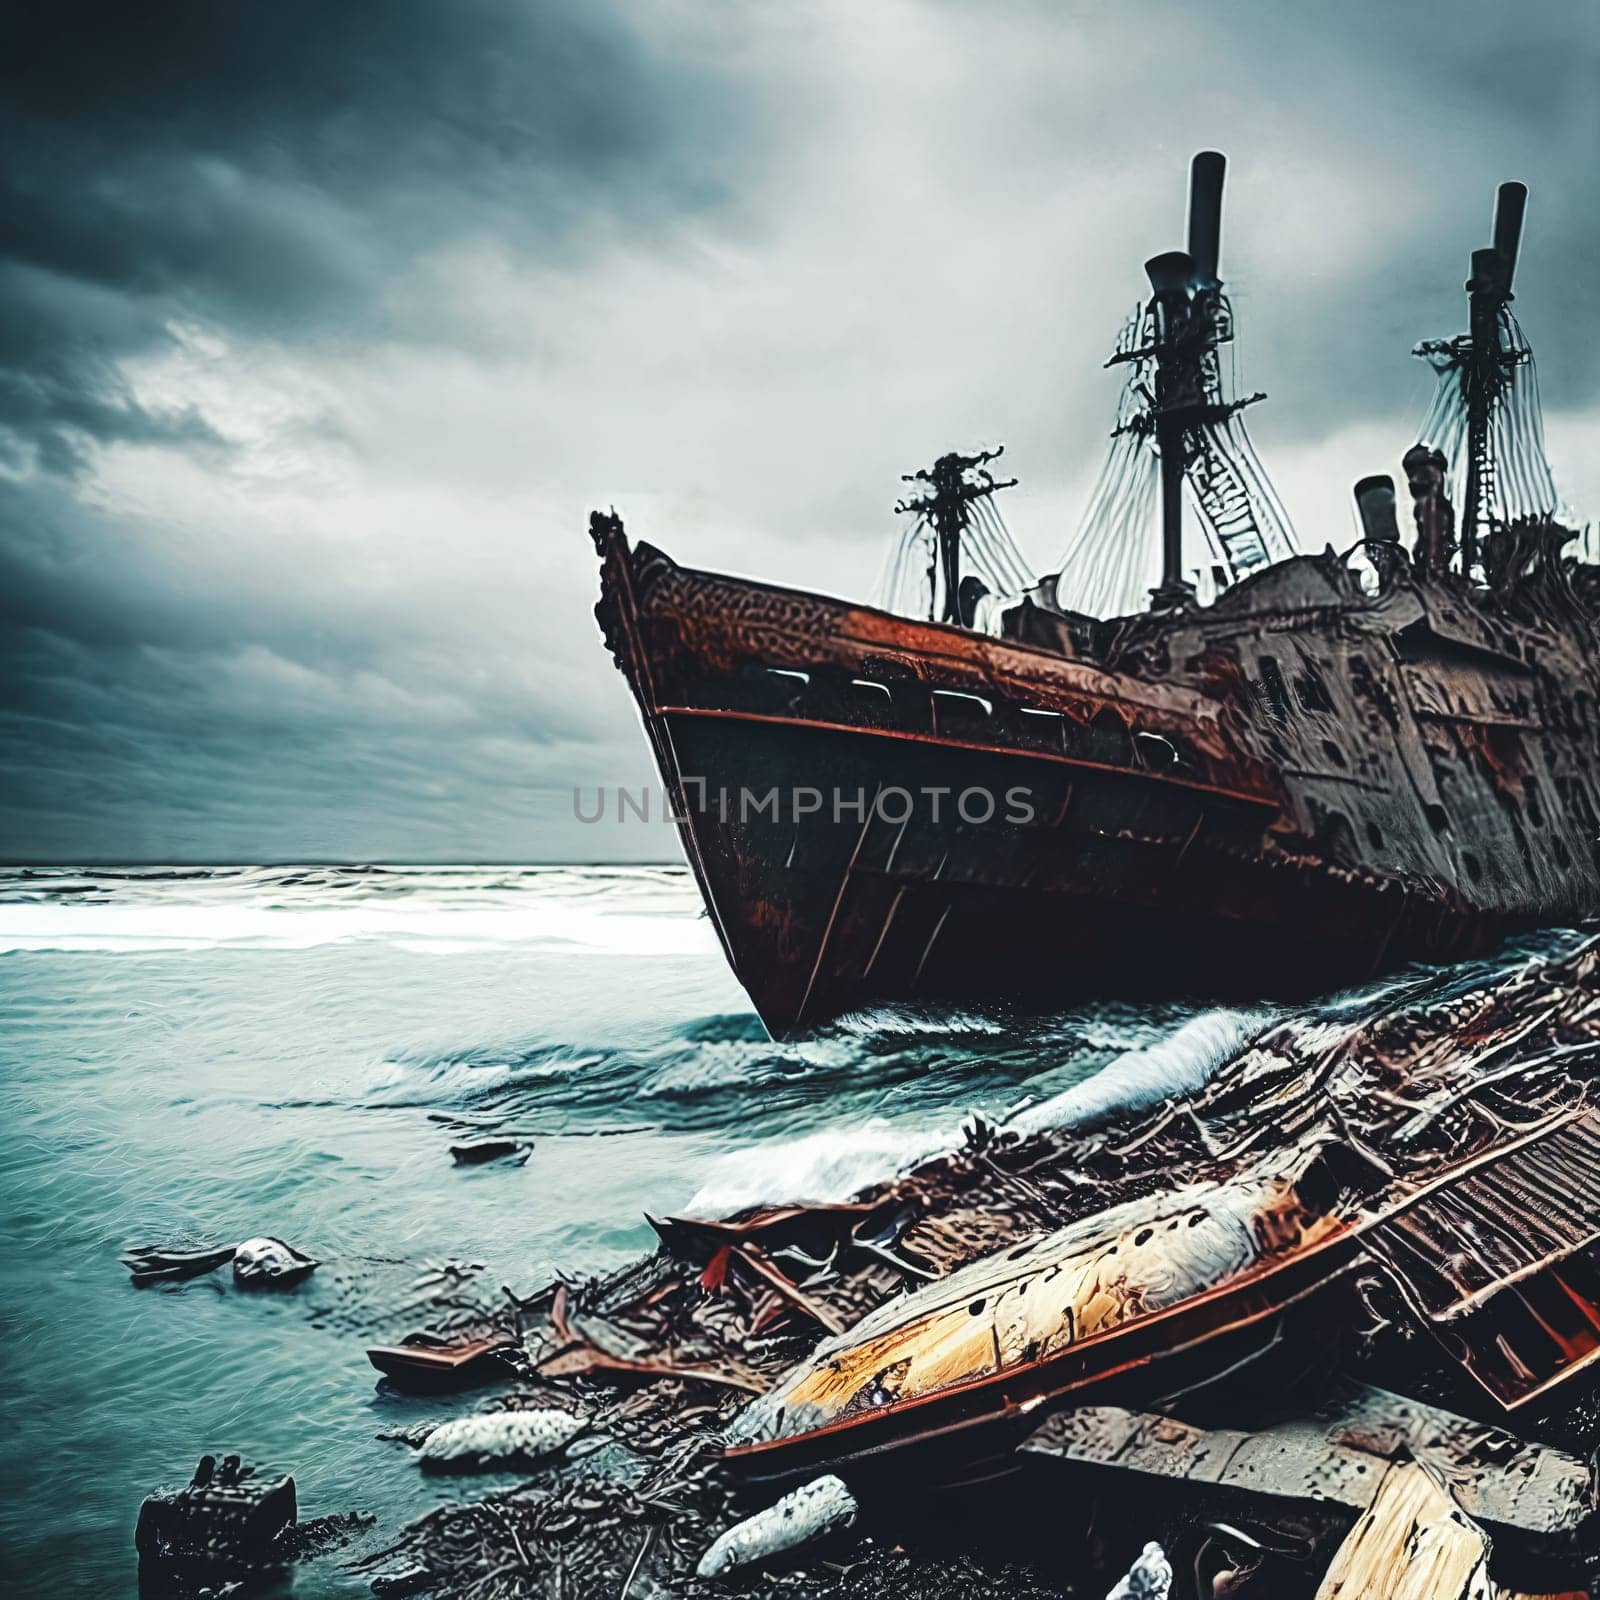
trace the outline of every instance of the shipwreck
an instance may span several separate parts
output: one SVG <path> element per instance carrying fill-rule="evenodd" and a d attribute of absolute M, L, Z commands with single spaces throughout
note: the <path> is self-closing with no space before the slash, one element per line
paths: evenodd
<path fill-rule="evenodd" d="M 1472 253 L 1467 333 L 1416 347 L 1438 373 L 1437 402 L 1403 465 L 1415 533 L 1401 536 L 1393 479 L 1369 476 L 1355 486 L 1362 535 L 1347 553 L 1303 554 L 1246 430 L 1228 359 L 1235 319 L 1219 273 L 1223 157 L 1207 151 L 1193 163 L 1187 248 L 1147 262 L 1151 293 L 1126 324 L 1110 362 L 1127 373 L 1107 466 L 1059 573 L 1029 576 L 997 509 L 996 452 L 950 453 L 910 478 L 906 528 L 879 607 L 682 567 L 648 543 L 631 545 L 614 513 L 590 519 L 603 567 L 598 621 L 638 706 L 725 956 L 772 1033 L 784 1036 L 875 1001 L 1032 1002 L 1175 989 L 1213 997 L 1309 994 L 1414 960 L 1449 961 L 1486 950 L 1516 930 L 1577 921 L 1600 912 L 1600 565 L 1578 556 L 1545 458 L 1530 349 L 1511 308 L 1526 191 L 1500 187 L 1491 245 Z"/>
<path fill-rule="evenodd" d="M 1356 485 L 1360 537 L 1348 552 L 1303 556 L 1248 435 L 1226 352 L 1235 324 L 1218 272 L 1223 158 L 1194 161 L 1187 250 L 1159 256 L 1110 361 L 1126 375 L 1107 465 L 1061 571 L 1030 576 L 998 511 L 997 450 L 947 454 L 907 479 L 906 526 L 875 607 L 684 568 L 597 512 L 602 631 L 637 701 L 721 944 L 770 1031 L 783 1036 L 876 1000 L 1048 1002 L 1149 991 L 1322 1000 L 1229 1014 L 1202 1069 L 1134 1090 L 1114 1073 L 965 1129 L 964 1142 L 849 1194 L 777 1195 L 733 1214 L 651 1216 L 659 1249 L 602 1277 L 560 1278 L 460 1327 L 368 1351 L 387 1383 L 425 1391 L 510 1380 L 510 1394 L 398 1434 L 424 1471 L 518 1470 L 528 1483 L 432 1512 L 367 1562 L 378 1594 L 803 1595 L 843 1600 L 997 1592 L 1017 1600 L 1503 1600 L 1600 1594 L 1600 940 L 1572 926 L 1600 911 L 1600 566 L 1575 554 L 1544 456 L 1530 349 L 1510 309 L 1525 191 L 1501 186 L 1491 245 L 1473 254 L 1467 334 L 1417 346 L 1439 376 L 1434 409 L 1404 463 L 1415 535 L 1402 539 L 1391 478 Z M 1384 983 L 1326 996 L 1382 970 Z"/>

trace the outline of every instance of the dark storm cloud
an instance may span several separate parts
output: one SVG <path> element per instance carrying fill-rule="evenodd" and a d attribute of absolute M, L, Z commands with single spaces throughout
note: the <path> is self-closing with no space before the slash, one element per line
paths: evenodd
<path fill-rule="evenodd" d="M 284 531 L 269 563 L 226 526 L 161 525 L 134 506 L 109 510 L 76 481 L 106 446 L 167 447 L 225 480 L 237 447 L 192 403 L 139 399 L 125 374 L 129 365 L 174 349 L 177 324 L 285 350 L 359 349 L 375 341 L 493 341 L 459 306 L 418 301 L 416 270 L 440 249 L 482 238 L 526 261 L 579 265 L 617 228 L 639 239 L 727 203 L 729 176 L 753 157 L 750 138 L 730 136 L 741 92 L 729 74 L 601 3 L 565 6 L 513 0 L 175 3 L 145 8 L 116 4 L 33 7 L 11 19 L 0 61 L 0 506 L 0 755 L 10 776 L 2 851 L 51 854 L 421 853 L 453 834 L 464 852 L 538 854 L 526 804 L 510 816 L 491 790 L 531 780 L 518 758 L 594 733 L 595 718 L 560 670 L 533 673 L 504 656 L 486 673 L 434 606 L 442 586 L 411 593 Z M 367 816 L 378 842 L 320 823 L 301 814 Z M 562 767 L 582 773 L 597 759 L 580 751 Z"/>
<path fill-rule="evenodd" d="M 136 855 L 164 859 L 369 856 L 363 828 L 384 837 L 384 856 L 437 855 L 445 838 L 464 856 L 538 858 L 544 829 L 569 819 L 571 783 L 611 781 L 637 764 L 604 747 L 593 679 L 506 649 L 485 661 L 460 639 L 460 616 L 302 553 L 276 567 L 269 592 L 251 578 L 252 552 L 197 534 L 158 544 L 130 537 L 130 518 L 83 507 L 62 487 L 46 485 L 24 493 L 0 483 L 0 634 L 6 642 L 0 684 L 0 769 L 10 774 L 2 807 L 10 838 L 32 840 L 31 855 Z M 629 837 L 615 854 L 659 854 L 659 841 Z M 505 625 L 484 617 L 491 638 Z"/>
<path fill-rule="evenodd" d="M 1590 269 L 1600 238 L 1600 17 L 1573 0 L 1529 0 L 1516 6 L 1350 0 L 1337 7 L 1258 4 L 1248 0 L 1238 8 L 1244 61 L 1256 63 L 1256 93 L 1280 104 L 1280 122 L 1324 143 L 1328 158 L 1358 177 L 1348 254 L 1334 241 L 1301 281 L 1273 284 L 1252 277 L 1252 347 L 1269 347 L 1280 367 L 1300 376 L 1293 414 L 1278 420 L 1287 435 L 1297 426 L 1311 433 L 1376 406 L 1397 404 L 1408 387 L 1409 364 L 1399 358 L 1419 336 L 1456 332 L 1466 313 L 1458 287 L 1468 274 L 1470 250 L 1489 241 L 1494 190 L 1506 178 L 1531 186 L 1527 241 L 1517 288 L 1552 356 L 1559 345 L 1591 350 L 1600 342 L 1600 303 L 1589 287 Z M 1587 405 L 1600 395 L 1600 364 L 1569 358 L 1548 364 L 1545 398 L 1554 407 Z M 1304 232 L 1329 197 L 1308 181 L 1294 206 L 1251 226 L 1256 238 L 1277 227 Z M 1257 170 L 1281 152 L 1251 140 L 1238 151 Z"/>
<path fill-rule="evenodd" d="M 438 240 L 481 230 L 549 256 L 577 249 L 610 216 L 625 215 L 632 228 L 718 202 L 739 143 L 727 137 L 732 88 L 697 65 L 656 55 L 601 3 L 567 6 L 500 0 L 451 5 L 431 0 L 274 0 L 167 0 L 154 7 L 69 2 L 23 9 L 12 21 L 0 65 L 0 424 L 46 451 L 46 465 L 73 462 L 72 437 L 140 439 L 191 424 L 146 416 L 120 391 L 107 362 L 159 339 L 175 314 L 297 338 L 327 325 L 356 338 L 385 321 L 386 283 Z"/>
<path fill-rule="evenodd" d="M 1591 292 L 1600 192 L 1600 21 L 1581 3 L 1376 4 L 873 1 L 589 0 L 176 0 L 160 5 L 36 6 L 12 19 L 0 60 L 0 734 L 0 855 L 216 858 L 662 856 L 659 834 L 593 834 L 571 820 L 571 786 L 644 782 L 647 756 L 625 696 L 595 638 L 587 508 L 615 501 L 635 530 L 691 561 L 861 592 L 879 563 L 898 475 L 948 445 L 1009 442 L 1018 533 L 1040 563 L 1062 549 L 1104 445 L 1115 383 L 1099 368 L 1149 255 L 1180 242 L 1187 157 L 1208 144 L 1231 155 L 1224 252 L 1247 386 L 1269 390 L 1255 432 L 1310 546 L 1341 534 L 1352 478 L 1393 464 L 1417 419 L 1416 337 L 1457 330 L 1468 251 L 1484 240 L 1494 182 L 1519 176 L 1533 188 L 1517 305 L 1539 349 L 1553 444 L 1581 439 L 1600 403 L 1600 303 Z"/>

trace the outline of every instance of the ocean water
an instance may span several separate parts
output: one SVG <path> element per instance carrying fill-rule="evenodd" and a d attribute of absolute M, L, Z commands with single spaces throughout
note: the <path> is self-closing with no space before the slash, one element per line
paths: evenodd
<path fill-rule="evenodd" d="M 4 1285 L 4 1452 L 0 1454 L 0 1541 L 16 1594 L 135 1593 L 134 1521 L 146 1491 L 184 1480 L 202 1452 L 229 1453 L 297 1477 L 302 1516 L 363 1509 L 380 1520 L 362 1546 L 303 1566 L 291 1579 L 298 1596 L 368 1593 L 347 1560 L 446 1497 L 480 1494 L 487 1481 L 423 1479 L 405 1446 L 375 1437 L 383 1430 L 472 1407 L 474 1398 L 411 1399 L 384 1390 L 363 1352 L 427 1322 L 430 1299 L 456 1281 L 470 1294 L 610 1268 L 654 1244 L 643 1214 L 842 1194 L 954 1141 L 974 1113 L 1030 1125 L 1147 1100 L 1199 1079 L 1271 1013 L 1201 1012 L 1190 1006 L 1089 1007 L 1047 1018 L 894 1009 L 846 1019 L 803 1044 L 769 1042 L 725 966 L 688 875 L 677 869 L 231 869 L 0 869 L 0 1279 Z M 226 1274 L 135 1290 L 118 1258 L 135 1243 L 237 1239 L 280 1235 L 324 1264 L 289 1293 L 241 1293 Z M 527 1165 L 458 1168 L 447 1149 L 464 1131 L 497 1126 L 533 1136 Z"/>
<path fill-rule="evenodd" d="M 849 1019 L 810 1042 L 773 1045 L 729 974 L 688 875 L 676 869 L 344 869 L 0 870 L 0 1279 L 3 1283 L 5 1450 L 0 1455 L 0 1545 L 20 1593 L 134 1593 L 134 1518 L 148 1489 L 184 1480 L 202 1452 L 230 1452 L 297 1477 L 303 1517 L 359 1508 L 377 1515 L 376 1540 L 446 1496 L 479 1493 L 485 1481 L 423 1479 L 405 1447 L 374 1435 L 473 1402 L 386 1394 L 363 1352 L 426 1321 L 425 1301 L 451 1263 L 468 1284 L 530 1290 L 556 1273 L 604 1270 L 653 1245 L 642 1213 L 731 1206 L 764 1195 L 842 1193 L 958 1136 L 963 1119 L 1039 1101 L 1180 1025 L 1189 1011 L 1107 1008 L 1024 1025 L 972 1014 L 889 1012 Z M 226 1274 L 135 1290 L 118 1258 L 134 1243 L 245 1238 L 281 1235 L 324 1264 L 291 1293 L 241 1293 Z M 447 1150 L 464 1129 L 499 1125 L 533 1135 L 527 1165 L 457 1168 Z M 368 1592 L 337 1554 L 300 1568 L 292 1592 L 304 1596 Z"/>

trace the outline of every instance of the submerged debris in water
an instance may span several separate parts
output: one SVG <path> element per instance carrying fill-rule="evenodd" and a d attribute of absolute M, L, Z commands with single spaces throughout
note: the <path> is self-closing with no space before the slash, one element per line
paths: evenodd
<path fill-rule="evenodd" d="M 275 1555 L 277 1538 L 297 1521 L 297 1494 L 293 1476 L 263 1480 L 236 1455 L 225 1456 L 220 1463 L 210 1454 L 201 1457 L 189 1483 L 176 1491 L 151 1494 L 140 1507 L 135 1540 L 141 1559 L 159 1561 L 205 1561 L 240 1570 L 267 1563 Z"/>
<path fill-rule="evenodd" d="M 231 1261 L 235 1254 L 235 1245 L 190 1247 L 176 1246 L 132 1246 L 121 1260 L 129 1270 L 134 1287 L 143 1287 L 162 1282 L 175 1282 L 206 1274 Z"/>
<path fill-rule="evenodd" d="M 516 1371 L 521 1351 L 520 1342 L 510 1333 L 495 1333 L 452 1340 L 425 1332 L 412 1332 L 397 1345 L 371 1347 L 367 1353 L 372 1365 L 398 1388 L 420 1392 L 463 1388 L 504 1379 Z"/>
<path fill-rule="evenodd" d="M 238 1246 L 233 1258 L 233 1273 L 235 1282 L 243 1286 L 286 1286 L 309 1275 L 319 1265 L 316 1261 L 278 1238 L 258 1237 L 246 1241 Z"/>
<path fill-rule="evenodd" d="M 519 1164 L 525 1163 L 532 1149 L 531 1140 L 504 1138 L 487 1138 L 451 1144 L 450 1151 L 453 1160 L 460 1165 L 474 1165 L 512 1158 Z"/>
<path fill-rule="evenodd" d="M 236 1454 L 218 1460 L 210 1454 L 201 1457 L 189 1483 L 174 1491 L 159 1491 L 148 1496 L 140 1507 L 134 1539 L 140 1560 L 141 1592 L 199 1596 L 235 1592 L 234 1582 L 336 1549 L 373 1524 L 373 1517 L 356 1511 L 300 1521 L 294 1477 L 262 1478 Z"/>
<path fill-rule="evenodd" d="M 130 1248 L 123 1258 L 136 1288 L 162 1282 L 181 1281 L 205 1274 L 232 1262 L 234 1282 L 242 1287 L 286 1287 L 307 1277 L 320 1263 L 280 1239 L 262 1236 L 249 1239 L 237 1245 L 188 1247 L 142 1246 Z"/>

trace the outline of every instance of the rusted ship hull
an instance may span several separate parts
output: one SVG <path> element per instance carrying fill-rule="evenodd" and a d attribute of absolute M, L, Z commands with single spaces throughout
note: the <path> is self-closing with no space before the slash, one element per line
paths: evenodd
<path fill-rule="evenodd" d="M 1335 877 L 1315 865 L 1251 855 L 1241 843 L 1261 813 L 1233 796 L 1173 793 L 1139 776 L 794 723 L 776 726 L 682 711 L 662 716 L 662 744 L 690 775 L 760 775 L 762 785 L 846 793 L 974 787 L 1001 794 L 1024 789 L 1048 820 L 968 826 L 924 816 L 899 825 L 878 814 L 723 825 L 715 807 L 688 810 L 697 869 L 734 969 L 771 1031 L 781 1036 L 815 1021 L 883 1001 L 1010 1001 L 1059 1005 L 1081 998 L 1185 993 L 1226 1000 L 1303 995 L 1361 980 L 1401 958 L 1447 959 L 1488 946 L 1503 924 L 1398 894 L 1381 879 Z"/>
<path fill-rule="evenodd" d="M 604 561 L 600 622 L 635 695 L 682 828 L 684 844 L 730 963 L 769 1029 L 780 1037 L 872 1003 L 922 1000 L 1062 1004 L 1076 997 L 1180 992 L 1222 999 L 1325 991 L 1410 959 L 1454 959 L 1483 950 L 1536 914 L 1473 904 L 1429 874 L 1373 869 L 1308 849 L 1278 775 L 1230 729 L 1225 667 L 1216 692 L 1099 669 L 1038 647 L 678 567 L 647 544 L 631 551 L 616 519 L 597 518 L 594 531 Z"/>

